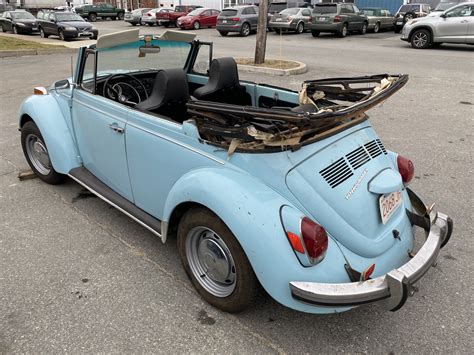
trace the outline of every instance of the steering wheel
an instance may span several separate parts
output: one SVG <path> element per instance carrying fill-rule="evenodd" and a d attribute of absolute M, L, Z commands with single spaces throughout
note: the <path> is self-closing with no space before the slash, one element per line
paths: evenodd
<path fill-rule="evenodd" d="M 108 77 L 105 82 L 103 88 L 103 96 L 124 104 L 135 105 L 143 101 L 137 89 L 128 83 L 124 82 L 118 82 L 114 84 L 110 83 L 113 78 L 120 77 L 127 77 L 138 83 L 142 88 L 145 95 L 145 100 L 149 97 L 146 89 L 143 83 L 131 74 L 122 73 L 118 74 L 113 74 Z M 130 88 L 134 95 L 135 96 L 124 95 L 124 87 Z M 136 102 L 131 100 L 134 98 L 138 101 Z"/>

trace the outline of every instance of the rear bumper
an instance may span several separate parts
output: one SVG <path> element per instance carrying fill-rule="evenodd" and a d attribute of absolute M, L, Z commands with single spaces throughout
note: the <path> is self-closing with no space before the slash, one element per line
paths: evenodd
<path fill-rule="evenodd" d="M 382 276 L 365 281 L 339 284 L 329 284 L 292 281 L 289 285 L 293 298 L 300 301 L 320 306 L 335 307 L 352 307 L 370 303 L 378 303 L 387 310 L 396 311 L 403 306 L 408 296 L 413 295 L 416 290 L 413 285 L 436 263 L 436 259 L 440 250 L 448 241 L 452 233 L 453 225 L 452 219 L 443 213 L 436 213 L 426 214 L 426 206 L 423 214 L 419 209 L 417 214 L 408 212 L 411 223 L 424 228 L 427 234 L 425 243 L 411 260 L 399 268 L 393 270 Z M 410 192 L 410 197 L 420 202 L 414 193 Z"/>
<path fill-rule="evenodd" d="M 269 22 L 268 27 L 272 29 L 274 28 L 279 29 L 289 29 L 296 30 L 297 24 L 298 23 L 286 22 Z"/>
<path fill-rule="evenodd" d="M 338 22 L 340 23 L 313 23 L 311 26 L 311 30 L 322 32 L 337 32 L 341 30 L 342 28 L 342 22 Z"/>
<path fill-rule="evenodd" d="M 218 31 L 229 32 L 240 32 L 242 24 L 240 23 L 236 23 L 238 24 L 230 25 L 217 24 L 216 28 Z"/>

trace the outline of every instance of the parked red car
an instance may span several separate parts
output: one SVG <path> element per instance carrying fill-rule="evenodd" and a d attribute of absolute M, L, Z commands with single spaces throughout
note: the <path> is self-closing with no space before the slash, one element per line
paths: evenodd
<path fill-rule="evenodd" d="M 182 29 L 192 29 L 197 30 L 203 27 L 215 27 L 217 23 L 217 18 L 221 12 L 219 10 L 206 8 L 199 8 L 189 13 L 188 15 L 180 17 L 177 22 L 178 27 Z"/>
<path fill-rule="evenodd" d="M 156 18 L 159 25 L 163 25 L 165 27 L 169 27 L 171 24 L 178 28 L 177 22 L 178 18 L 186 15 L 192 11 L 198 8 L 202 8 L 202 6 L 196 5 L 181 5 L 175 7 L 174 11 L 168 12 L 156 12 Z"/>

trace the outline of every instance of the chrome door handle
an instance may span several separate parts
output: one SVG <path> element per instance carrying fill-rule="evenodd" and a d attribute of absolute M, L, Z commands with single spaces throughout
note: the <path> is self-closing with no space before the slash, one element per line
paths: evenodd
<path fill-rule="evenodd" d="M 115 123 L 111 123 L 113 124 L 109 124 L 109 128 L 115 132 L 118 133 L 124 133 L 124 129 L 121 127 L 117 125 L 119 124 Z"/>

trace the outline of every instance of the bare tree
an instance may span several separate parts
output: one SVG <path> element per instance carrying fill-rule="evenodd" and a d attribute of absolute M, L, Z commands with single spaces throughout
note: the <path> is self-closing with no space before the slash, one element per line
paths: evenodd
<path fill-rule="evenodd" d="M 266 46 L 267 32 L 267 22 L 268 12 L 269 0 L 260 0 L 259 3 L 258 26 L 257 31 L 256 45 L 254 62 L 256 64 L 260 64 L 264 63 L 265 59 Z"/>

